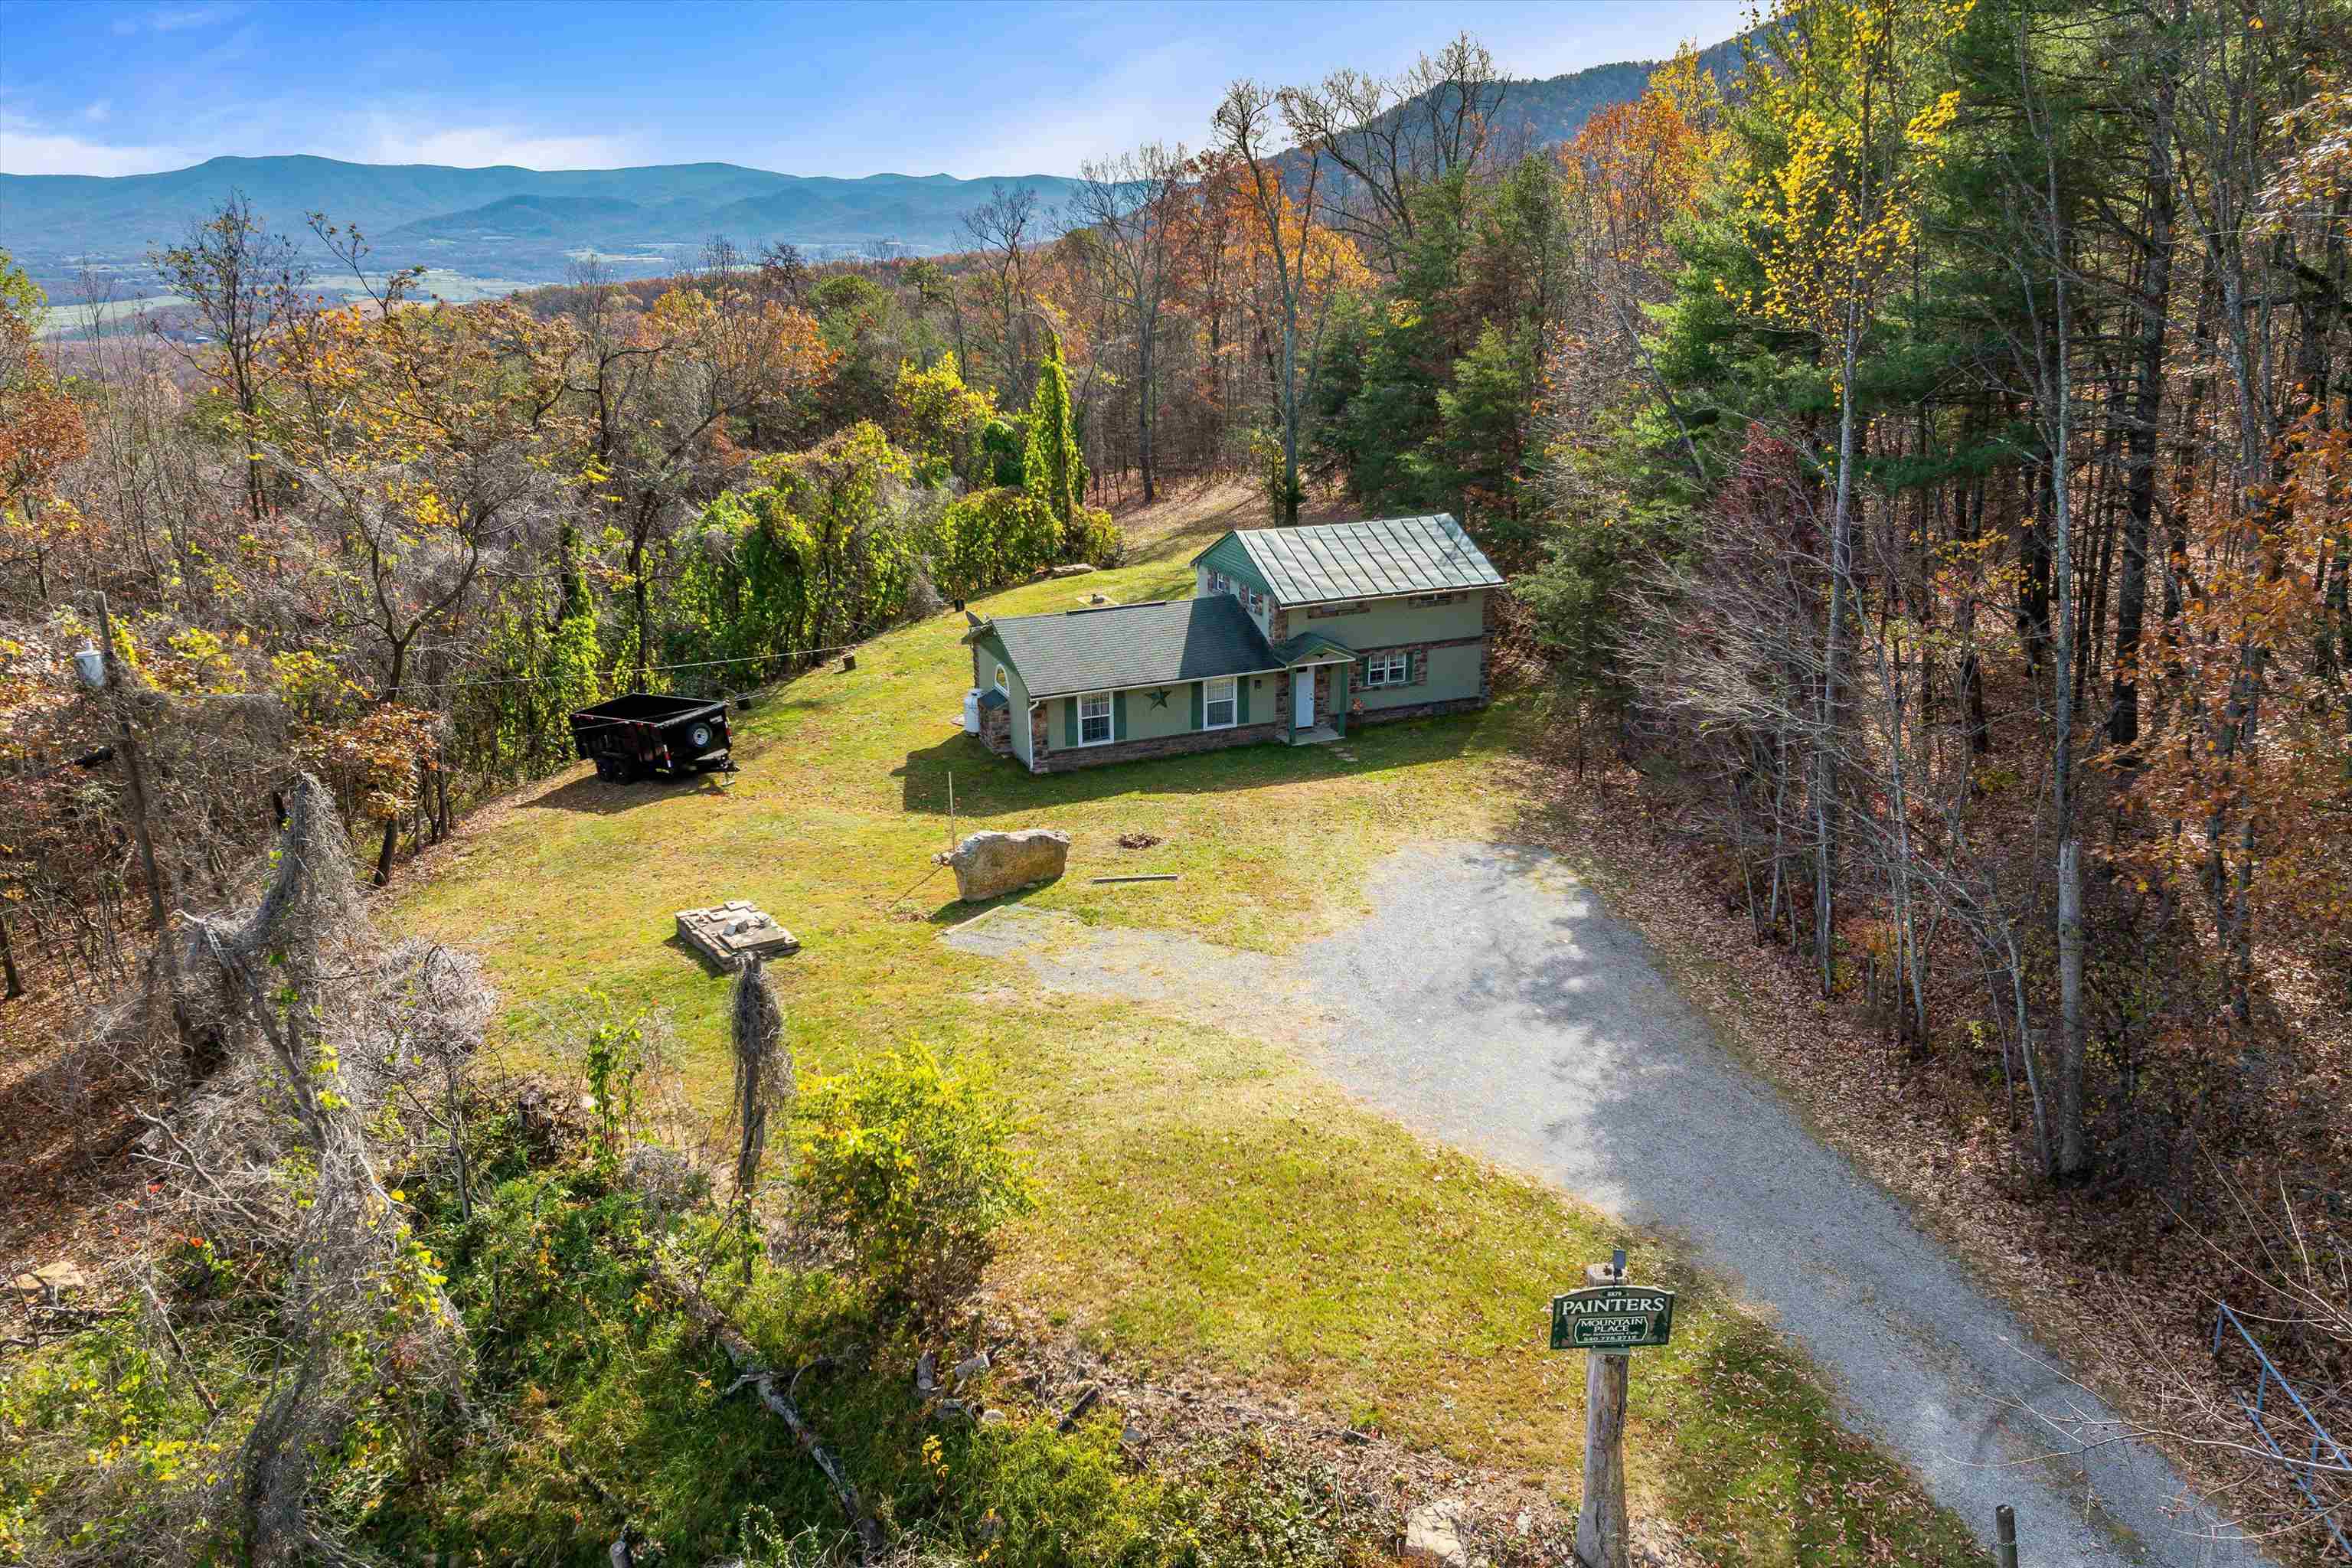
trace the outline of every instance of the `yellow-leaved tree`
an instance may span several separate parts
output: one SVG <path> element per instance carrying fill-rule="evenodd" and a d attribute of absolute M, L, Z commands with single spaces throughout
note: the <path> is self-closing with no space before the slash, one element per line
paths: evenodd
<path fill-rule="evenodd" d="M 1833 744 L 1826 743 L 1838 724 L 1843 632 L 1848 611 L 1853 531 L 1857 367 L 1885 288 L 1914 251 L 1926 178 L 1945 154 L 1960 100 L 1957 89 L 1937 90 L 1933 62 L 1967 20 L 1974 0 L 1776 0 L 1741 85 L 1757 126 L 1759 154 L 1743 195 L 1743 208 L 1765 281 L 1739 302 L 1778 326 L 1814 333 L 1836 359 L 1839 421 L 1828 568 L 1830 601 L 1818 686 L 1821 731 L 1814 777 L 1816 948 L 1824 994 L 1832 979 Z"/>

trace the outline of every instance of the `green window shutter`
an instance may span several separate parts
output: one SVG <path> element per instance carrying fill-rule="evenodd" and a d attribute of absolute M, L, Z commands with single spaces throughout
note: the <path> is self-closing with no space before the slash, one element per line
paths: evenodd
<path fill-rule="evenodd" d="M 1411 675 L 1410 684 L 1417 686 L 1426 683 L 1428 662 L 1428 651 L 1425 647 L 1411 651 L 1410 657 Z"/>
<path fill-rule="evenodd" d="M 1191 686 L 1190 729 L 1197 731 L 1202 728 L 1204 721 L 1204 683 L 1195 682 Z"/>
<path fill-rule="evenodd" d="M 1076 747 L 1078 742 L 1077 731 L 1078 725 L 1077 721 L 1079 700 L 1076 698 L 1064 699 L 1065 729 L 1065 747 Z"/>
<path fill-rule="evenodd" d="M 1236 679 L 1237 705 L 1236 724 L 1247 724 L 1250 721 L 1250 689 L 1254 683 L 1253 677 L 1244 676 Z"/>
<path fill-rule="evenodd" d="M 1368 683 L 1368 659 L 1360 658 L 1349 667 L 1351 683 L 1360 689 Z"/>
<path fill-rule="evenodd" d="M 1114 693 L 1112 698 L 1113 716 L 1113 740 L 1123 742 L 1128 737 L 1127 699 L 1129 694 L 1124 689 Z"/>

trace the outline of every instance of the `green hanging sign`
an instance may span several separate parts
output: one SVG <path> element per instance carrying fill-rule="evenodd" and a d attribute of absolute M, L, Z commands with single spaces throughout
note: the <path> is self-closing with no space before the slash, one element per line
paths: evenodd
<path fill-rule="evenodd" d="M 1579 1289 L 1552 1298 L 1551 1350 L 1616 1351 L 1668 1344 L 1671 1335 L 1675 1293 L 1670 1290 L 1629 1285 L 1605 1285 Z"/>

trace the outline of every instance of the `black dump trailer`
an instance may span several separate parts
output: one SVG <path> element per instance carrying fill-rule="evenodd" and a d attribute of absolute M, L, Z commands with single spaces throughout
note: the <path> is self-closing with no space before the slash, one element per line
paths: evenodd
<path fill-rule="evenodd" d="M 725 701 L 637 692 L 623 695 L 568 715 L 578 757 L 594 762 L 600 778 L 620 783 L 655 773 L 673 774 L 720 768 L 731 771 L 730 735 Z"/>

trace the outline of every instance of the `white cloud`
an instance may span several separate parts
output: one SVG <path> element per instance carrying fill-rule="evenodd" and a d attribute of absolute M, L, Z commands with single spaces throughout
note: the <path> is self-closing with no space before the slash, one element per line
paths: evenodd
<path fill-rule="evenodd" d="M 956 137 L 899 153 L 899 160 L 920 165 L 885 170 L 919 174 L 938 171 L 966 178 L 1019 174 L 1076 174 L 1082 162 L 1111 156 L 1150 140 L 1181 141 L 1197 152 L 1207 140 L 1211 115 L 1223 92 L 1225 80 L 1211 41 L 1195 36 L 1131 54 L 1088 80 L 1083 93 L 1040 92 L 982 118 Z M 871 162 L 843 147 L 849 163 Z M 791 170 L 789 160 L 766 166 Z M 780 148 L 773 156 L 790 159 L 793 154 Z"/>
<path fill-rule="evenodd" d="M 10 174 L 118 175 L 155 172 L 182 167 L 199 161 L 182 148 L 153 145 L 110 145 L 48 128 L 18 115 L 0 112 L 0 170 Z"/>
<path fill-rule="evenodd" d="M 426 163 L 474 167 L 509 164 L 538 170 L 609 168 L 637 161 L 626 138 L 601 135 L 557 136 L 536 135 L 510 126 L 441 126 L 430 129 L 395 122 L 390 115 L 377 114 L 347 155 L 358 161 L 379 163 Z"/>
<path fill-rule="evenodd" d="M 93 101 L 82 110 L 82 118 L 95 123 L 102 123 L 110 118 L 111 110 L 110 100 L 100 99 Z"/>
<path fill-rule="evenodd" d="M 118 18 L 110 28 L 117 36 L 129 36 L 143 31 L 168 33 L 229 21 L 243 13 L 242 5 L 220 4 L 163 8 L 139 16 Z"/>

